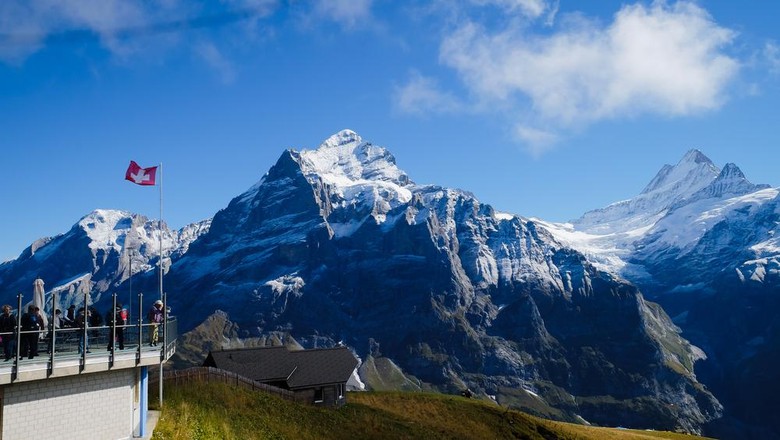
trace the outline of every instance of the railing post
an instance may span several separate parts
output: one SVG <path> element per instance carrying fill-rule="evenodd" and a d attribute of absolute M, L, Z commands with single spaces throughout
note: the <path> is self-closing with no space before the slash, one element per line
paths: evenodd
<path fill-rule="evenodd" d="M 111 329 L 110 341 L 109 342 L 111 349 L 109 353 L 109 368 L 112 368 L 114 364 L 115 353 L 116 349 L 116 324 L 117 326 L 116 318 L 117 294 L 113 292 L 112 297 L 112 307 L 109 313 L 111 325 L 110 329 Z"/>
<path fill-rule="evenodd" d="M 84 300 L 84 319 L 82 333 L 82 340 L 80 346 L 81 350 L 80 363 L 80 369 L 84 370 L 86 363 L 86 353 L 89 347 L 88 340 L 87 330 L 89 325 L 89 321 L 90 313 L 88 302 L 89 297 L 89 293 L 88 289 L 85 289 Z"/>
<path fill-rule="evenodd" d="M 57 300 L 56 302 L 57 293 L 52 291 L 52 316 L 50 334 L 50 347 L 49 345 L 50 357 L 49 364 L 50 366 L 49 371 L 49 375 L 53 374 L 55 366 L 56 336 L 56 321 L 57 319 L 56 310 Z"/>
<path fill-rule="evenodd" d="M 18 302 L 17 315 L 17 325 L 15 331 L 16 344 L 15 355 L 14 363 L 13 368 L 12 380 L 16 380 L 18 376 L 19 364 L 21 345 L 21 334 L 22 296 L 23 296 L 20 292 L 17 297 Z"/>
<path fill-rule="evenodd" d="M 138 305 L 139 309 L 137 325 L 138 325 L 138 340 L 137 359 L 137 363 L 140 363 L 143 343 L 142 318 L 143 320 L 143 293 L 138 293 Z"/>
<path fill-rule="evenodd" d="M 159 394 L 159 404 L 161 409 L 163 406 L 163 382 L 162 378 L 163 374 L 163 362 L 165 354 L 166 348 L 166 342 L 165 333 L 167 330 L 167 321 L 166 323 L 167 315 L 167 294 L 162 292 L 161 291 L 163 303 L 163 350 L 160 358 L 159 375 L 160 373 Z M 162 279 L 162 259 L 160 262 L 161 277 Z M 159 325 L 157 330 L 159 333 Z"/>
<path fill-rule="evenodd" d="M 167 312 L 168 308 L 167 297 L 167 293 L 163 293 L 163 314 L 162 329 L 163 351 L 161 355 L 161 361 L 165 360 L 167 355 L 168 341 L 168 314 Z"/>

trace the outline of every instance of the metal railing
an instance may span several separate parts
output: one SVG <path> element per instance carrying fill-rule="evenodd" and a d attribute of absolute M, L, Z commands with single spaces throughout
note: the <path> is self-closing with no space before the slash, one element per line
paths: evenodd
<path fill-rule="evenodd" d="M 0 371 L 7 370 L 10 362 L 11 381 L 16 381 L 21 366 L 46 361 L 49 376 L 53 373 L 59 361 L 67 361 L 72 364 L 75 358 L 79 361 L 79 371 L 83 370 L 89 359 L 101 357 L 112 367 L 116 357 L 122 355 L 135 354 L 136 364 L 140 363 L 143 354 L 159 353 L 159 361 L 164 363 L 175 351 L 175 346 L 178 333 L 176 317 L 168 315 L 167 306 L 163 311 L 163 322 L 159 323 L 144 322 L 143 294 L 138 294 L 137 315 L 132 322 L 129 318 L 125 324 L 89 325 L 89 306 L 86 306 L 83 326 L 69 327 L 56 327 L 53 312 L 47 329 L 37 330 L 22 330 L 22 294 L 18 294 L 17 323 L 14 332 L 0 333 L 4 352 L 12 355 L 4 364 L 0 360 Z M 117 310 L 117 295 L 113 294 L 112 308 L 106 315 L 115 319 Z M 153 335 L 156 330 L 159 342 L 152 346 Z M 51 299 L 53 305 L 57 304 L 55 292 Z M 85 296 L 85 305 L 89 302 Z"/>

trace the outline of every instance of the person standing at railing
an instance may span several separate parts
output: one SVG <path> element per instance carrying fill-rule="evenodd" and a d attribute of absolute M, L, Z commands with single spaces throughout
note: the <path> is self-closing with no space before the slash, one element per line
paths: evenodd
<path fill-rule="evenodd" d="M 11 312 L 12 309 L 10 305 L 4 305 L 2 308 L 2 315 L 0 315 L 0 337 L 2 337 L 2 342 L 5 360 L 8 361 L 13 357 L 16 343 L 16 336 L 15 336 L 17 325 L 17 321 L 15 316 Z"/>
<path fill-rule="evenodd" d="M 93 328 L 90 331 L 92 337 L 96 338 L 100 338 L 100 333 L 99 329 L 103 324 L 103 319 L 101 313 L 93 306 L 89 306 L 87 309 L 87 317 L 88 327 Z"/>
<path fill-rule="evenodd" d="M 76 306 L 74 305 L 70 305 L 67 310 L 66 315 L 63 320 L 64 320 L 64 327 L 75 327 L 76 325 L 75 321 L 76 319 Z"/>
<path fill-rule="evenodd" d="M 121 304 L 117 304 L 115 310 L 110 310 L 106 315 L 106 320 L 111 327 L 109 336 L 108 351 L 112 351 L 114 347 L 114 343 L 118 344 L 120 350 L 124 350 L 124 327 L 126 323 L 128 314 L 127 309 L 123 309 Z M 114 341 L 113 336 L 114 331 L 116 335 L 116 341 Z"/>
<path fill-rule="evenodd" d="M 63 328 L 63 324 L 62 313 L 60 309 L 56 309 L 54 314 L 52 317 L 51 322 L 51 326 L 56 330 Z"/>
<path fill-rule="evenodd" d="M 25 332 L 21 338 L 22 346 L 20 352 L 20 356 L 26 356 L 31 359 L 38 355 L 38 345 L 39 333 L 43 327 L 43 323 L 40 314 L 34 305 L 30 305 L 28 308 L 28 312 L 22 315 L 20 322 L 21 331 Z"/>
<path fill-rule="evenodd" d="M 148 319 L 151 323 L 150 336 L 150 346 L 157 346 L 159 339 L 159 327 L 163 320 L 164 315 L 163 308 L 163 303 L 161 300 L 157 300 L 153 305 L 148 314 Z"/>

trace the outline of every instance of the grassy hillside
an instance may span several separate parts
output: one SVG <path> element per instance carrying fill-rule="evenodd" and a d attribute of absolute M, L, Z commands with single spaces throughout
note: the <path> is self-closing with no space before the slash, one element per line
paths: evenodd
<path fill-rule="evenodd" d="M 165 405 L 154 433 L 153 439 L 350 439 L 538 439 L 633 439 L 668 438 L 691 439 L 696 437 L 667 433 L 620 430 L 588 427 L 544 420 L 515 411 L 507 411 L 494 404 L 439 394 L 392 392 L 351 393 L 347 396 L 349 404 L 338 410 L 320 409 L 289 402 L 268 394 L 235 388 L 229 385 L 211 382 L 167 386 L 165 392 Z"/>

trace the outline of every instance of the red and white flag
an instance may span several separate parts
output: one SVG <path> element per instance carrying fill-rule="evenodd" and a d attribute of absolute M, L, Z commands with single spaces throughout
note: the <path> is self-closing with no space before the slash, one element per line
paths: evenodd
<path fill-rule="evenodd" d="M 155 179 L 157 167 L 141 168 L 135 161 L 131 161 L 126 173 L 125 179 L 139 185 L 147 185 L 151 186 L 155 185 Z"/>

